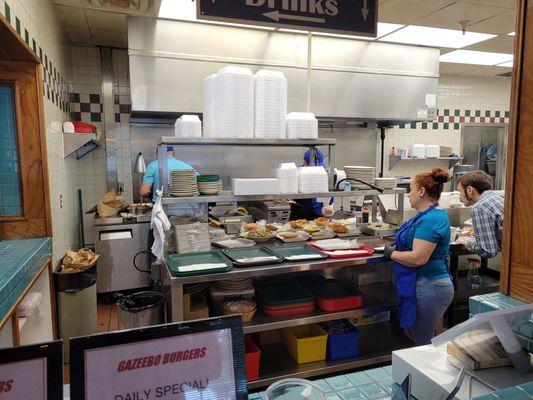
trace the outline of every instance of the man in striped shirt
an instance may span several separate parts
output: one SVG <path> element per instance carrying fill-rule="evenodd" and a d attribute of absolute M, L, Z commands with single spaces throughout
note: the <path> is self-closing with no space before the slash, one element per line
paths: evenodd
<path fill-rule="evenodd" d="M 493 191 L 492 179 L 489 175 L 482 171 L 474 171 L 463 176 L 459 179 L 457 187 L 460 193 L 461 201 L 467 206 L 472 206 L 472 219 L 475 238 L 461 238 L 456 242 L 463 244 L 467 249 L 476 253 L 480 256 L 486 258 L 495 258 L 501 250 L 503 229 L 504 195 L 502 191 Z"/>

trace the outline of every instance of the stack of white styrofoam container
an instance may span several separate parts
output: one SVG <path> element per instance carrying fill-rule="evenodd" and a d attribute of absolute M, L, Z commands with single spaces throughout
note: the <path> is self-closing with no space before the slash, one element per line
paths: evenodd
<path fill-rule="evenodd" d="M 287 112 L 287 80 L 282 72 L 267 70 L 261 70 L 256 73 L 254 80 L 255 82 L 255 112 L 254 116 L 255 120 L 254 133 L 255 138 L 262 139 L 277 139 L 286 137 L 286 125 L 285 120 Z"/>
<path fill-rule="evenodd" d="M 227 66 L 219 71 L 214 80 L 215 110 L 214 127 L 215 137 L 220 138 L 254 138 L 254 77 L 250 69 L 241 67 Z"/>
<path fill-rule="evenodd" d="M 413 144 L 410 149 L 410 157 L 414 159 L 424 159 L 426 156 L 426 146 L 423 144 Z"/>
<path fill-rule="evenodd" d="M 298 180 L 298 169 L 294 163 L 282 163 L 276 171 L 276 175 L 280 182 L 280 190 L 281 194 L 294 194 L 298 193 L 299 189 Z"/>
<path fill-rule="evenodd" d="M 329 191 L 328 179 L 328 175 L 324 167 L 320 166 L 314 167 L 303 167 L 299 168 L 298 181 L 299 188 L 299 192 L 304 194 L 311 193 L 325 193 Z"/>
<path fill-rule="evenodd" d="M 292 112 L 288 114 L 286 118 L 287 134 L 287 138 L 292 139 L 318 139 L 318 121 L 313 113 Z"/>
<path fill-rule="evenodd" d="M 197 115 L 183 115 L 175 122 L 175 136 L 182 138 L 200 138 L 202 135 L 202 125 L 200 120 Z"/>
<path fill-rule="evenodd" d="M 215 137 L 215 129 L 214 125 L 215 119 L 215 80 L 216 74 L 213 74 L 204 79 L 203 84 L 203 137 Z"/>

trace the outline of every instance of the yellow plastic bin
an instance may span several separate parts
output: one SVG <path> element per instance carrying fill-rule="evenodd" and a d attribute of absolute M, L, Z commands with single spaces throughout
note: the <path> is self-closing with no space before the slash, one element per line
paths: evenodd
<path fill-rule="evenodd" d="M 288 351 L 297 362 L 299 364 L 325 360 L 326 356 L 327 339 L 328 337 L 327 333 L 316 324 L 287 328 L 283 330 L 283 341 L 284 345 Z"/>

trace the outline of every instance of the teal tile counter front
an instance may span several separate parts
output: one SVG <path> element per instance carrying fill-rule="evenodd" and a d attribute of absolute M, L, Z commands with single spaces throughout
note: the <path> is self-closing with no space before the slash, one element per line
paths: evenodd
<path fill-rule="evenodd" d="M 9 311 L 16 303 L 19 298 L 43 265 L 51 256 L 52 251 L 51 238 L 45 237 L 46 238 L 25 239 L 4 241 L 0 242 L 0 321 L 3 320 Z"/>

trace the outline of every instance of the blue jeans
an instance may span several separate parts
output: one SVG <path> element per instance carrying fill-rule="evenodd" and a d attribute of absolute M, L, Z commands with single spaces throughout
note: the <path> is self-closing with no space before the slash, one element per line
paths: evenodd
<path fill-rule="evenodd" d="M 413 326 L 405 331 L 408 337 L 418 346 L 430 344 L 432 339 L 435 335 L 437 325 L 454 298 L 454 287 L 449 277 L 440 279 L 432 280 L 425 278 L 420 278 L 417 282 L 416 288 L 417 302 L 417 313 L 416 320 Z"/>

